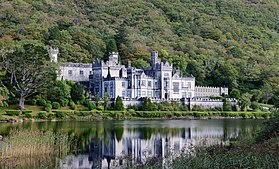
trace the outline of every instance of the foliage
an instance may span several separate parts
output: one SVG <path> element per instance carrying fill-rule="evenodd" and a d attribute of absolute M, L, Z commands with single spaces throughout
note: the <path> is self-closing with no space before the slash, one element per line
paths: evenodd
<path fill-rule="evenodd" d="M 18 110 L 6 110 L 6 115 L 12 116 L 16 116 L 20 115 L 20 111 Z"/>
<path fill-rule="evenodd" d="M 92 110 L 96 108 L 96 107 L 95 103 L 90 100 L 91 99 L 86 99 L 84 102 L 84 106 L 85 106 L 90 110 Z"/>
<path fill-rule="evenodd" d="M 9 91 L 5 86 L 1 86 L 3 87 L 0 87 L 0 106 L 3 107 L 7 107 L 8 103 L 7 105 L 6 99 L 7 101 L 9 97 Z"/>
<path fill-rule="evenodd" d="M 199 105 L 193 105 L 192 110 L 193 111 L 204 111 L 205 110 L 204 107 L 203 107 Z"/>
<path fill-rule="evenodd" d="M 104 105 L 102 106 L 104 106 L 104 110 L 107 110 L 109 108 L 110 104 L 109 102 L 110 102 L 109 94 L 107 93 L 105 93 L 103 100 Z"/>
<path fill-rule="evenodd" d="M 239 99 L 240 97 L 240 91 L 237 89 L 233 89 L 230 93 L 230 97 L 233 98 Z"/>
<path fill-rule="evenodd" d="M 52 104 L 52 108 L 55 109 L 59 109 L 60 108 L 60 104 L 57 102 L 53 102 Z"/>
<path fill-rule="evenodd" d="M 255 101 L 254 100 L 251 104 L 251 108 L 254 110 L 258 110 L 260 107 L 259 103 Z"/>
<path fill-rule="evenodd" d="M 31 113 L 27 113 L 26 112 L 25 117 L 29 119 L 33 117 Z"/>
<path fill-rule="evenodd" d="M 69 107 L 73 110 L 77 109 L 76 108 L 76 107 L 75 103 L 71 100 L 69 103 Z"/>
<path fill-rule="evenodd" d="M 4 1 L 0 3 L 0 14 L 1 18 L 0 31 L 0 57 L 4 56 L 17 50 L 18 43 L 27 39 L 43 46 L 49 46 L 58 47 L 60 52 L 59 59 L 63 62 L 83 62 L 90 63 L 96 59 L 104 59 L 109 51 L 118 51 L 124 64 L 129 60 L 137 67 L 148 66 L 150 62 L 149 51 L 158 50 L 160 59 L 173 62 L 175 67 L 180 68 L 182 76 L 196 76 L 197 85 L 227 86 L 231 89 L 238 89 L 242 94 L 254 89 L 259 90 L 262 95 L 254 94 L 250 100 L 267 103 L 274 103 L 272 98 L 279 82 L 278 75 L 279 64 L 278 55 L 279 43 L 278 4 L 276 0 L 257 1 L 253 0 L 245 1 L 240 0 L 228 1 L 184 1 L 150 0 L 126 1 L 122 0 L 108 1 L 99 1 L 95 0 L 83 2 L 64 0 L 58 3 L 50 1 Z M 63 106 L 62 102 L 58 100 L 50 100 L 59 102 Z M 237 93 L 235 98 L 241 98 Z"/>
<path fill-rule="evenodd" d="M 279 135 L 279 115 L 277 114 L 276 113 L 275 117 L 274 117 L 266 122 L 264 127 L 260 133 L 258 135 L 256 139 L 256 142 L 261 142 L 265 140 L 267 140 L 274 137 L 278 137 Z"/>
<path fill-rule="evenodd" d="M 44 106 L 46 104 L 46 100 L 44 99 L 39 99 L 37 103 L 38 103 L 39 106 Z"/>
<path fill-rule="evenodd" d="M 122 99 L 119 95 L 116 99 L 115 106 L 115 110 L 123 111 L 124 110 L 124 106 L 122 100 Z"/>
<path fill-rule="evenodd" d="M 83 96 L 84 96 L 84 90 L 83 86 L 77 83 L 75 83 L 71 89 L 71 99 L 76 103 L 79 101 L 81 101 Z"/>
<path fill-rule="evenodd" d="M 47 50 L 42 46 L 38 42 L 35 46 L 32 42 L 20 41 L 17 48 L 12 52 L 8 53 L 2 57 L 2 61 L 3 59 L 4 68 L 7 72 L 6 78 L 9 79 L 6 83 L 10 90 L 9 90 L 14 97 L 19 100 L 19 106 L 20 110 L 24 110 L 24 102 L 26 98 L 36 93 L 39 89 L 51 84 L 51 83 L 56 77 L 57 66 L 50 62 L 50 58 Z"/>
<path fill-rule="evenodd" d="M 251 104 L 250 97 L 251 99 L 251 94 L 247 93 L 243 93 L 245 94 L 242 94 L 238 102 L 239 105 L 242 111 L 246 111 L 247 110 L 247 106 L 248 108 Z"/>
<path fill-rule="evenodd" d="M 0 149 L 0 153 L 1 157 L 6 158 L 12 158 L 14 159 L 26 157 L 37 158 L 40 156 L 44 155 L 45 156 L 50 155 L 54 156 L 65 155 L 69 152 L 70 140 L 68 136 L 61 133 L 55 133 L 48 131 L 45 132 L 41 131 L 18 130 L 17 130 L 12 130 L 9 135 L 5 139 L 5 141 L 3 145 L 1 145 Z"/>
<path fill-rule="evenodd" d="M 232 111 L 232 103 L 226 99 L 223 99 L 223 111 Z"/>
<path fill-rule="evenodd" d="M 45 111 L 40 111 L 38 114 L 38 118 L 41 119 L 46 119 L 47 117 L 47 112 Z"/>
<path fill-rule="evenodd" d="M 50 103 L 46 103 L 44 106 L 44 110 L 48 112 L 52 109 L 52 105 Z"/>
<path fill-rule="evenodd" d="M 65 100 L 67 100 L 71 98 L 71 88 L 67 83 L 66 81 L 61 80 L 57 80 L 53 83 L 55 84 L 51 87 L 49 89 L 47 92 L 47 99 L 51 101 L 52 102 L 57 102 L 61 104 L 62 105 L 64 105 Z"/>

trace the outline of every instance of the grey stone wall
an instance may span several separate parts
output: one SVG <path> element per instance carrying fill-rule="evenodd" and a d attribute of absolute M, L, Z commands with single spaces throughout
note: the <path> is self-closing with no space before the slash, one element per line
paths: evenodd
<path fill-rule="evenodd" d="M 60 66 L 60 73 L 58 79 L 61 80 L 72 80 L 77 82 L 86 81 L 88 82 L 89 80 L 89 76 L 92 72 L 92 64 L 76 63 L 61 63 Z"/>

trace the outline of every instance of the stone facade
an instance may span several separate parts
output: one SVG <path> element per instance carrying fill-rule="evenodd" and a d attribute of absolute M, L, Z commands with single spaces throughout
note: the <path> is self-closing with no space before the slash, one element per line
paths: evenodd
<path fill-rule="evenodd" d="M 139 69 L 130 66 L 130 64 L 126 67 L 118 62 L 118 53 L 110 53 L 109 59 L 107 62 L 101 61 L 97 61 L 93 62 L 93 73 L 89 76 L 90 82 L 89 82 L 92 95 L 99 95 L 100 97 L 104 97 L 105 93 L 109 93 L 110 98 L 115 98 L 119 96 L 123 98 L 140 98 L 145 97 L 163 99 L 170 99 L 175 98 L 179 99 L 184 97 L 186 98 L 190 98 L 194 97 L 195 93 L 195 77 L 181 77 L 179 70 L 173 70 L 173 65 L 168 62 L 161 62 L 158 56 L 158 52 L 156 51 L 151 52 L 152 63 L 152 67 Z"/>
<path fill-rule="evenodd" d="M 137 100 L 140 98 L 148 97 L 157 102 L 169 100 L 176 100 L 178 101 L 183 98 L 187 98 L 217 96 L 224 94 L 228 95 L 228 88 L 195 86 L 195 77 L 182 77 L 179 70 L 175 70 L 172 63 L 166 62 L 162 62 L 158 57 L 158 51 L 151 51 L 151 67 L 139 69 L 132 67 L 130 62 L 127 66 L 119 64 L 118 52 L 110 52 L 108 61 L 95 60 L 92 64 L 76 63 L 60 63 L 61 68 L 60 71 L 59 80 L 72 80 L 87 85 L 92 95 L 99 95 L 102 99 L 106 92 L 113 101 L 118 96 L 122 97 L 125 100 Z M 57 62 L 58 50 L 57 48 L 51 48 L 49 49 L 52 62 Z"/>
<path fill-rule="evenodd" d="M 219 87 L 215 87 L 201 86 L 196 86 L 195 89 L 195 97 L 202 97 L 217 96 L 224 95 L 222 94 L 228 95 L 228 88 Z"/>
<path fill-rule="evenodd" d="M 71 63 L 61 63 L 60 66 L 60 71 L 58 79 L 61 80 L 72 80 L 78 82 L 88 82 L 89 80 L 89 76 L 92 72 L 92 64 L 77 63 L 73 63 L 69 62 Z"/>

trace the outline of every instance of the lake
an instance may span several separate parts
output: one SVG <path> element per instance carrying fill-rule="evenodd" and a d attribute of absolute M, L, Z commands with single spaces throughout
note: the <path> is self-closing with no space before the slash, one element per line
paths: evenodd
<path fill-rule="evenodd" d="M 155 158 L 162 159 L 162 164 L 182 153 L 193 154 L 196 147 L 215 145 L 229 145 L 231 141 L 242 138 L 248 138 L 253 136 L 263 126 L 263 121 L 259 120 L 223 119 L 221 120 L 158 120 L 136 121 L 108 121 L 86 122 L 39 122 L 17 123 L 0 123 L 0 135 L 7 136 L 10 131 L 14 129 L 40 130 L 44 131 L 51 130 L 55 132 L 62 132 L 71 136 L 76 141 L 72 144 L 76 145 L 67 156 L 60 158 L 50 158 L 44 163 L 40 156 L 39 159 L 21 159 L 21 162 L 17 163 L 17 168 L 32 168 L 47 167 L 51 168 L 53 166 L 66 169 L 75 168 L 109 168 L 120 168 L 125 165 L 130 165 L 142 163 L 143 165 L 149 159 Z M 0 168 L 11 168 L 16 163 L 12 162 L 1 163 Z"/>

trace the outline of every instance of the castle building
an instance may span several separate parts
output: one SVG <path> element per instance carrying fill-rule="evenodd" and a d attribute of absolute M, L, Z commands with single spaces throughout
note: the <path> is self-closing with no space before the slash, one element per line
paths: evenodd
<path fill-rule="evenodd" d="M 108 62 L 100 61 L 93 62 L 93 73 L 89 76 L 90 84 L 91 91 L 93 95 L 98 95 L 103 98 L 105 93 L 109 94 L 110 98 L 115 98 L 119 96 L 123 98 L 139 98 L 144 97 L 164 99 L 176 98 L 178 99 L 183 97 L 188 98 L 194 97 L 195 91 L 195 77 L 181 77 L 179 70 L 173 70 L 173 65 L 168 62 L 161 62 L 158 56 L 158 52 L 154 50 L 151 54 L 152 62 L 152 67 L 139 69 L 132 67 L 130 63 L 126 67 L 118 62 L 118 53 L 112 52 L 110 54 Z"/>
<path fill-rule="evenodd" d="M 115 99 L 118 95 L 124 99 L 138 99 L 146 97 L 151 98 L 169 100 L 174 99 L 178 100 L 182 98 L 206 97 L 213 96 L 218 96 L 224 94 L 228 94 L 228 88 L 214 87 L 205 87 L 195 86 L 195 76 L 185 77 L 181 76 L 179 70 L 173 68 L 173 64 L 167 61 L 163 62 L 159 59 L 157 51 L 151 51 L 151 67 L 138 69 L 134 67 L 132 67 L 130 61 L 127 66 L 119 64 L 118 53 L 116 52 L 110 52 L 108 61 L 96 60 L 92 64 L 76 63 L 60 63 L 60 74 L 58 78 L 60 80 L 72 80 L 87 85 L 92 95 L 99 95 L 102 99 L 107 93 L 111 99 Z M 51 59 L 55 62 L 57 62 L 58 48 L 51 48 L 50 50 Z"/>

